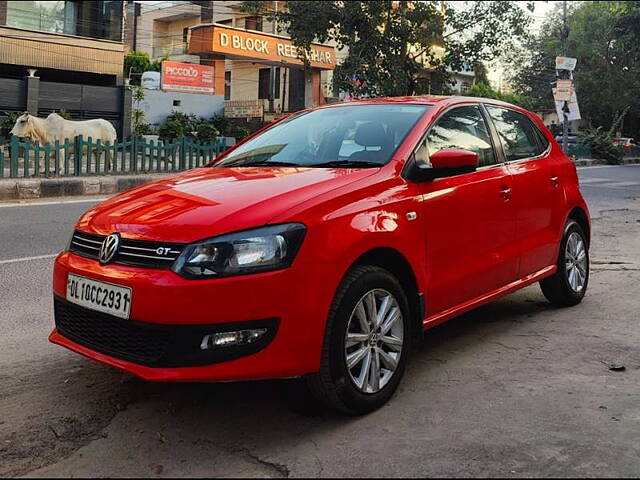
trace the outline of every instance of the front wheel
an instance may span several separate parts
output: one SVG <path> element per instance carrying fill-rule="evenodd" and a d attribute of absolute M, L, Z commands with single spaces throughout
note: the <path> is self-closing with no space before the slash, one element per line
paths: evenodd
<path fill-rule="evenodd" d="M 557 272 L 553 275 L 540 282 L 541 289 L 546 298 L 553 304 L 560 307 L 572 306 L 581 302 L 586 292 L 589 278 L 589 257 L 587 240 L 584 232 L 578 223 L 573 220 L 569 220 L 565 228 L 557 263 Z"/>
<path fill-rule="evenodd" d="M 331 407 L 349 414 L 363 414 L 381 407 L 394 393 L 404 372 L 410 340 L 410 316 L 407 298 L 398 280 L 386 270 L 373 266 L 358 266 L 348 273 L 337 291 L 328 319 L 323 348 L 320 371 L 307 378 L 310 390 L 318 400 Z"/>

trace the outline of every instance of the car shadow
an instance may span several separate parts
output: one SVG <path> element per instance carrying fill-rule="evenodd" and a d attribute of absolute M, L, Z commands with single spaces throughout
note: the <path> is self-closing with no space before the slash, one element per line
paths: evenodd
<path fill-rule="evenodd" d="M 173 413 L 194 408 L 205 408 L 212 411 L 227 412 L 231 410 L 242 410 L 244 415 L 260 417 L 267 405 L 289 415 L 324 422 L 332 418 L 339 418 L 338 423 L 350 418 L 328 410 L 314 399 L 298 379 L 218 383 L 152 383 L 127 376 L 127 380 L 123 383 L 124 395 L 128 404 L 151 398 L 161 399 L 168 404 Z M 412 363 L 420 364 L 437 360 L 439 356 L 453 354 L 461 347 L 507 332 L 519 324 L 530 321 L 538 314 L 553 308 L 544 299 L 537 289 L 529 288 L 454 318 L 427 331 L 424 336 L 424 340 L 412 353 Z M 420 372 L 411 367 L 402 383 L 410 384 Z"/>

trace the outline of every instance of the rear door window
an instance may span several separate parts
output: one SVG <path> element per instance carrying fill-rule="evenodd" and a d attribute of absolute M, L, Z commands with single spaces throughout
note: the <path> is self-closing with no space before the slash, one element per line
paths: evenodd
<path fill-rule="evenodd" d="M 518 112 L 509 109 L 491 106 L 487 105 L 486 108 L 495 126 L 507 160 L 510 161 L 528 158 L 535 157 L 543 153 L 549 143 L 536 128 L 528 117 Z M 543 137 L 546 143 L 541 140 L 539 136 Z"/>

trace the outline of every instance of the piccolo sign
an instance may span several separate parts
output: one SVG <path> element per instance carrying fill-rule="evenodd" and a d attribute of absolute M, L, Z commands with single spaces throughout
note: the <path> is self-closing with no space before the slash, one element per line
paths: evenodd
<path fill-rule="evenodd" d="M 303 61 L 299 56 L 296 48 L 288 38 L 251 31 L 247 31 L 213 24 L 195 27 L 191 29 L 189 48 L 189 54 L 218 54 L 230 58 L 258 60 L 264 60 L 268 62 L 302 65 Z M 335 49 L 326 45 L 312 44 L 308 57 L 312 67 L 322 69 L 335 69 Z"/>

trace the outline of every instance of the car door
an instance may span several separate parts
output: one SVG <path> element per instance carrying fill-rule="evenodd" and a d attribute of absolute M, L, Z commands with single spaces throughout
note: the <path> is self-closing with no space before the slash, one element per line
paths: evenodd
<path fill-rule="evenodd" d="M 517 256 L 512 247 L 514 235 L 514 213 L 511 202 L 511 176 L 507 168 L 500 161 L 496 153 L 485 116 L 479 105 L 471 104 L 452 108 L 442 114 L 430 128 L 415 153 L 419 161 L 428 161 L 428 156 L 441 149 L 463 149 L 476 152 L 479 156 L 479 167 L 473 172 L 439 179 L 419 184 L 425 229 L 426 269 L 429 284 L 427 294 L 427 315 L 433 315 L 462 304 L 501 287 L 513 281 L 517 275 Z"/>
<path fill-rule="evenodd" d="M 560 205 L 564 204 L 564 196 L 561 183 L 559 163 L 550 155 L 549 142 L 528 117 L 522 113 L 508 108 L 486 105 L 487 111 L 496 131 L 513 180 L 512 195 L 512 203 L 517 213 L 514 242 L 521 254 L 519 273 L 520 278 L 538 271 L 556 262 L 558 237 L 562 222 Z"/>

